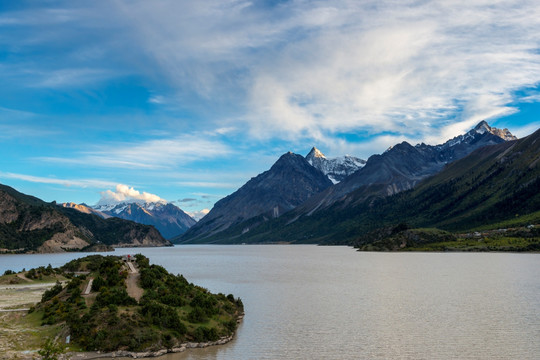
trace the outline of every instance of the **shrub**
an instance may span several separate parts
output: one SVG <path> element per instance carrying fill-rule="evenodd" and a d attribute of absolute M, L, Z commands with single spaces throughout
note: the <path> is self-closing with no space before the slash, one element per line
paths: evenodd
<path fill-rule="evenodd" d="M 196 305 L 189 313 L 187 317 L 188 321 L 189 321 L 193 323 L 202 323 L 207 321 L 206 312 L 201 308 L 197 306 Z"/>
<path fill-rule="evenodd" d="M 42 356 L 42 360 L 58 360 L 61 354 L 65 353 L 65 346 L 56 342 L 52 339 L 48 338 L 46 341 L 38 352 L 38 354 Z"/>
<path fill-rule="evenodd" d="M 57 295 L 62 291 L 62 285 L 57 280 L 57 283 L 50 289 L 45 291 L 45 292 L 42 296 L 41 302 L 45 302 L 53 298 Z"/>
<path fill-rule="evenodd" d="M 111 304 L 118 305 L 135 305 L 137 304 L 136 300 L 129 296 L 125 288 L 117 287 L 112 288 L 107 288 L 103 291 L 97 296 L 96 301 L 99 307 L 103 307 L 107 306 Z"/>
<path fill-rule="evenodd" d="M 141 314 L 146 317 L 149 322 L 159 326 L 163 328 L 167 328 L 173 330 L 179 334 L 184 334 L 187 332 L 187 328 L 180 319 L 176 310 L 170 306 L 164 305 L 154 300 L 151 300 L 144 303 L 141 309 Z"/>
<path fill-rule="evenodd" d="M 198 342 L 211 341 L 215 341 L 219 339 L 219 335 L 217 331 L 214 327 L 210 328 L 205 327 L 201 326 L 196 329 L 193 335 L 196 341 Z"/>

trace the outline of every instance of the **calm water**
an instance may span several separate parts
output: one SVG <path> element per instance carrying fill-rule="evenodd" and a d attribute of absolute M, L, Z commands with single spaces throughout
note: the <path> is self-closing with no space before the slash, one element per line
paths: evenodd
<path fill-rule="evenodd" d="M 178 246 L 174 248 L 119 249 L 114 254 L 141 252 L 173 273 L 182 273 L 190 281 L 216 292 L 231 293 L 242 298 L 246 311 L 246 316 L 234 341 L 224 346 L 198 350 L 162 357 L 167 360 L 194 359 L 540 359 L 540 254 L 459 253 L 359 253 L 347 247 L 285 246 Z M 17 270 L 50 264 L 57 266 L 83 254 L 56 254 L 52 255 L 0 255 L 0 272 L 9 269 Z"/>

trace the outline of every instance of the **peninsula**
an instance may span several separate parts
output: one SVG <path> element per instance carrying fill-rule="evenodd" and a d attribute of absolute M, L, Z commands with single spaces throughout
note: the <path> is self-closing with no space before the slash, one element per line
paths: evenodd
<path fill-rule="evenodd" d="M 231 340 L 243 315 L 243 303 L 232 295 L 212 294 L 206 289 L 188 282 L 183 276 L 170 274 L 160 265 L 150 265 L 148 258 L 138 254 L 124 257 L 93 255 L 71 261 L 59 268 L 43 267 L 16 274 L 8 270 L 0 279 L 0 284 L 6 287 L 22 287 L 43 286 L 43 282 L 56 280 L 54 285 L 44 292 L 39 302 L 26 309 L 24 304 L 12 304 L 2 309 L 0 322 L 10 326 L 10 336 L 1 336 L 0 349 L 10 358 L 37 356 L 40 349 L 53 343 L 74 358 L 83 355 L 88 359 L 98 352 L 119 356 L 143 357 L 183 351 L 191 347 L 201 347 L 226 343 Z"/>

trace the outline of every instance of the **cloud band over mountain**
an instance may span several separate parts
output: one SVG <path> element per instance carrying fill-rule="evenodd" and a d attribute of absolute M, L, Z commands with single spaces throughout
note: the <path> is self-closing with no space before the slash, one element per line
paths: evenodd
<path fill-rule="evenodd" d="M 127 185 L 121 184 L 117 184 L 115 191 L 108 190 L 100 192 L 101 198 L 97 205 L 111 204 L 125 202 L 165 202 L 167 201 L 156 195 L 145 192 L 141 192 Z"/>

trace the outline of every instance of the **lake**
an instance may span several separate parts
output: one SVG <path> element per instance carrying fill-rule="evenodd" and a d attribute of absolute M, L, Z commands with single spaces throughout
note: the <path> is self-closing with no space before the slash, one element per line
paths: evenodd
<path fill-rule="evenodd" d="M 159 248 L 116 249 L 114 255 L 142 253 L 171 272 L 183 274 L 189 281 L 207 288 L 214 292 L 231 293 L 241 298 L 245 306 L 246 315 L 234 340 L 227 345 L 164 356 L 166 360 L 204 359 L 540 359 L 540 254 L 488 253 L 375 253 L 357 252 L 347 247 L 333 247 L 273 245 L 216 246 L 191 245 Z M 0 255 L 0 272 L 48 265 L 59 266 L 72 259 L 87 254 Z"/>

